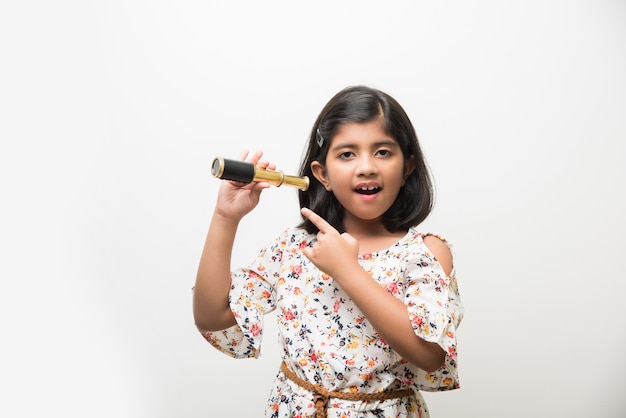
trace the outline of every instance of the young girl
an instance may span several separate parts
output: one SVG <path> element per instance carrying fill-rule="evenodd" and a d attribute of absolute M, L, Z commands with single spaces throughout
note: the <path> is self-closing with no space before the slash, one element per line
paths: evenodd
<path fill-rule="evenodd" d="M 299 174 L 312 180 L 308 190 L 298 192 L 303 222 L 286 230 L 266 246 L 249 266 L 231 271 L 231 253 L 239 221 L 257 205 L 262 190 L 271 186 L 265 182 L 242 183 L 222 181 L 194 286 L 194 322 L 210 344 L 234 358 L 250 358 L 259 356 L 264 315 L 276 310 L 283 360 L 268 401 L 265 417 L 428 417 L 428 410 L 419 390 L 436 391 L 459 388 L 456 358 L 456 331 L 464 312 L 459 298 L 450 248 L 444 239 L 415 229 L 431 212 L 433 199 L 431 180 L 413 127 L 403 108 L 390 95 L 361 85 L 342 90 L 328 102 L 314 124 Z M 261 160 L 262 152 L 249 155 L 245 151 L 240 157 L 263 169 L 275 169 L 274 165 Z"/>

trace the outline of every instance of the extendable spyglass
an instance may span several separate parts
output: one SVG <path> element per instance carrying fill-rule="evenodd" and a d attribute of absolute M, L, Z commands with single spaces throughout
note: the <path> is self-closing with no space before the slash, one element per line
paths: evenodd
<path fill-rule="evenodd" d="M 309 179 L 306 175 L 302 177 L 298 176 L 286 175 L 280 170 L 266 170 L 258 168 L 252 163 L 238 160 L 226 159 L 221 157 L 217 157 L 213 160 L 211 171 L 214 177 L 224 180 L 230 180 L 245 183 L 264 181 L 269 183 L 274 186 L 279 187 L 284 184 L 284 185 L 296 187 L 304 191 L 308 189 L 309 185 Z"/>

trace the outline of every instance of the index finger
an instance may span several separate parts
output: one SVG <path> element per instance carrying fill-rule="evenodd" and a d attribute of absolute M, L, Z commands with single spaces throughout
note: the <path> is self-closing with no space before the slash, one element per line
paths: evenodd
<path fill-rule="evenodd" d="M 304 207 L 301 210 L 302 215 L 311 221 L 322 233 L 337 232 L 337 230 L 324 219 L 309 208 Z"/>

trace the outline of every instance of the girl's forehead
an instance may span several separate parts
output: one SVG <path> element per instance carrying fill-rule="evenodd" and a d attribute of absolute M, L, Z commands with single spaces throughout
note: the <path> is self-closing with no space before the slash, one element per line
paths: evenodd
<path fill-rule="evenodd" d="M 397 144 L 396 140 L 386 132 L 382 119 L 376 119 L 368 122 L 348 122 L 339 126 L 332 139 L 331 144 L 332 146 L 336 146 L 340 143 L 352 143 L 375 142 L 393 142 Z"/>

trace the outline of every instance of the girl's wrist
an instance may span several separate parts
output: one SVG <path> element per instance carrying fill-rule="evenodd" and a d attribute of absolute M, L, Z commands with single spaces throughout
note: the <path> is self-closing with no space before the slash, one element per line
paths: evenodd
<path fill-rule="evenodd" d="M 340 284 L 344 283 L 347 280 L 352 280 L 357 276 L 364 273 L 367 274 L 356 259 L 354 263 L 344 263 L 341 267 L 341 269 L 335 272 L 335 275 L 330 275 Z"/>
<path fill-rule="evenodd" d="M 240 217 L 229 215 L 224 214 L 216 210 L 213 215 L 213 221 L 223 226 L 229 226 L 237 228 L 243 216 Z"/>

